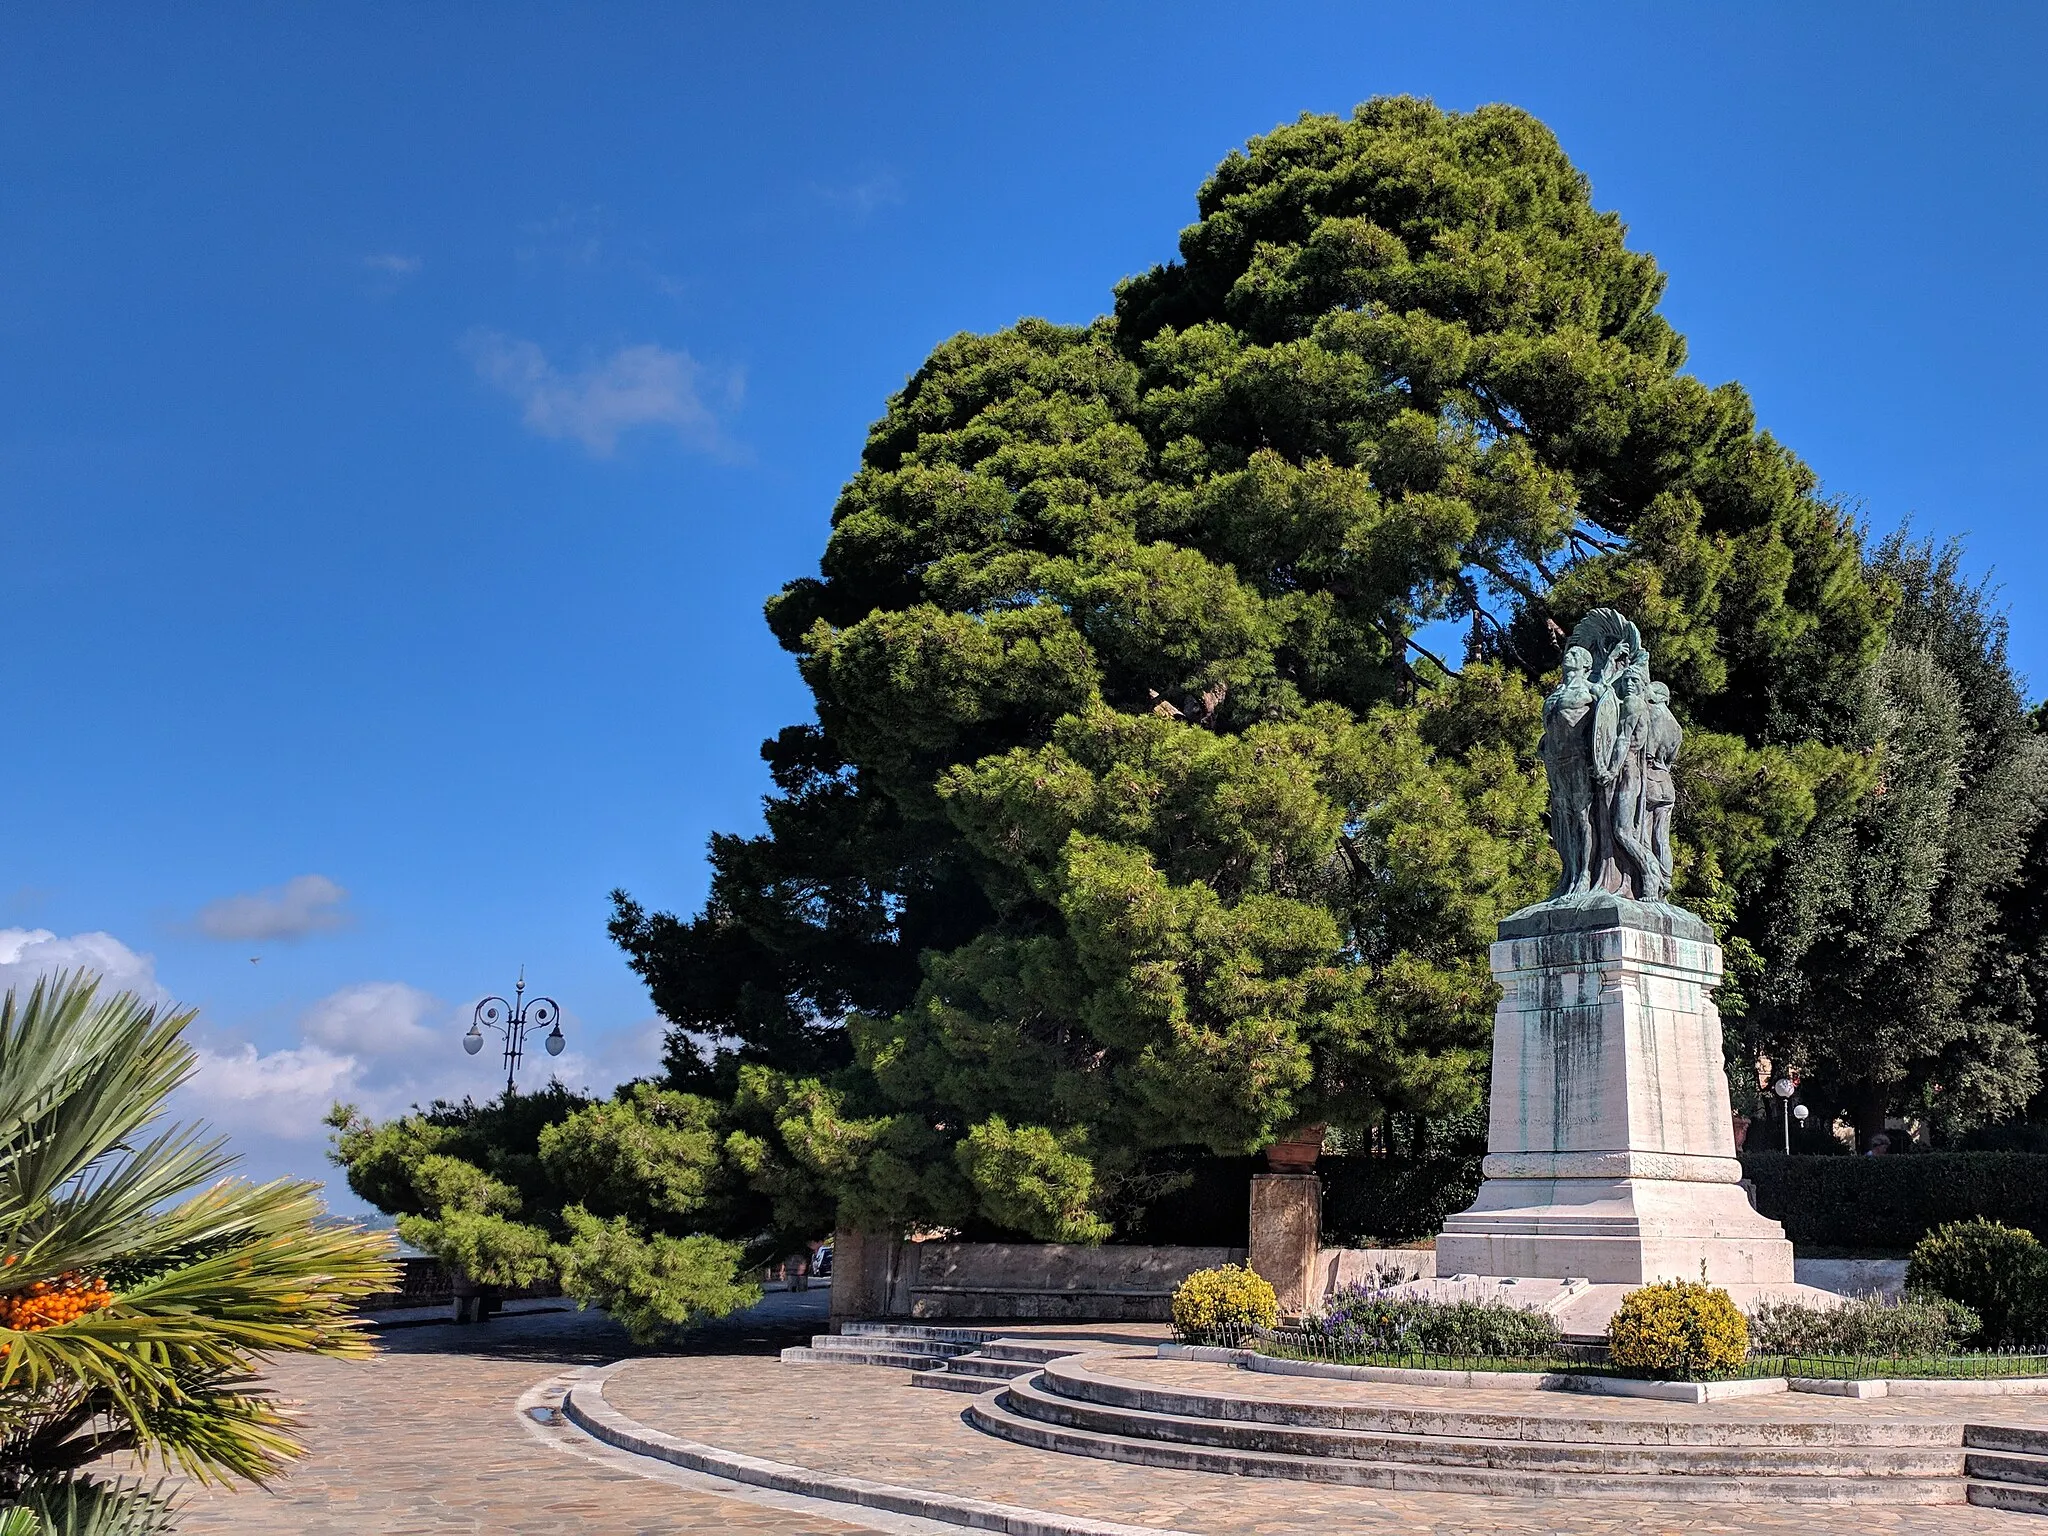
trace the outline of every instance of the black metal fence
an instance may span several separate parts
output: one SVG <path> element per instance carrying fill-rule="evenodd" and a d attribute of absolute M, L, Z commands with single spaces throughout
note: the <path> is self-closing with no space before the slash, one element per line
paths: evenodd
<path fill-rule="evenodd" d="M 1383 1368 L 1451 1372 L 1537 1373 L 1641 1378 L 1645 1373 L 1614 1367 L 1605 1343 L 1553 1344 L 1526 1353 L 1477 1355 L 1420 1351 L 1374 1351 L 1346 1337 L 1319 1329 L 1223 1327 L 1195 1336 L 1176 1333 L 1181 1342 L 1251 1350 L 1277 1358 Z M 2006 1350 L 1943 1356 L 1752 1355 L 1739 1368 L 1680 1379 L 1703 1381 L 1751 1380 L 1784 1377 L 1815 1380 L 1936 1379 L 1981 1380 L 2048 1377 L 2048 1351 Z"/>

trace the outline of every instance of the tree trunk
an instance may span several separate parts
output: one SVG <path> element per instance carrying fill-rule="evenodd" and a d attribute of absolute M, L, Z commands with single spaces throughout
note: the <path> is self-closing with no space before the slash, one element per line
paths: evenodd
<path fill-rule="evenodd" d="M 1851 1085 L 1848 1094 L 1848 1107 L 1857 1138 L 1856 1150 L 1859 1154 L 1867 1151 L 1873 1139 L 1884 1132 L 1889 1100 L 1883 1086 L 1863 1083 Z"/>

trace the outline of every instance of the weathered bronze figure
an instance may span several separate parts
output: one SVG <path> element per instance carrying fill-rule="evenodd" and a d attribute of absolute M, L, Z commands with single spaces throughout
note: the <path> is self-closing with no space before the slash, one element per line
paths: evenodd
<path fill-rule="evenodd" d="M 1564 654 L 1561 684 L 1545 700 L 1542 750 L 1549 789 L 1550 834 L 1563 866 L 1553 900 L 1567 901 L 1601 891 L 1656 903 L 1666 898 L 1674 874 L 1669 830 L 1675 795 L 1672 771 L 1683 733 L 1669 706 L 1669 688 L 1651 679 L 1649 654 L 1635 625 L 1613 609 L 1600 608 L 1586 615 L 1572 634 Z"/>

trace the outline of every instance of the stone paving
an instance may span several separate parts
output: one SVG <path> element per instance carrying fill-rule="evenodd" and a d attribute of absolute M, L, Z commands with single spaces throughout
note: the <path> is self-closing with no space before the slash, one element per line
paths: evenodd
<path fill-rule="evenodd" d="M 1832 1509 L 1530 1500 L 1379 1492 L 1133 1467 L 1027 1450 L 979 1433 L 962 1422 L 960 1395 L 910 1388 L 906 1371 L 778 1363 L 771 1351 L 823 1326 L 794 1316 L 740 1321 L 691 1342 L 689 1353 L 635 1360 L 616 1371 L 606 1394 L 614 1406 L 652 1427 L 758 1457 L 1062 1513 L 1217 1536 L 1328 1536 L 1344 1532 L 1446 1536 L 1640 1536 L 1791 1536 L 1853 1529 L 1860 1536 L 2048 1536 L 2048 1521 L 1964 1507 Z M 192 1536 L 435 1536 L 585 1532 L 598 1536 L 705 1536 L 714 1532 L 839 1536 L 936 1528 L 856 1509 L 784 1500 L 640 1463 L 653 1477 L 595 1460 L 574 1430 L 537 1431 L 514 1416 L 521 1394 L 566 1370 L 636 1355 L 629 1339 L 602 1319 L 573 1313 L 498 1320 L 481 1328 L 424 1327 L 387 1334 L 385 1352 L 369 1363 L 281 1361 L 269 1384 L 299 1406 L 310 1453 L 272 1490 L 188 1490 L 182 1530 Z M 1290 1393 L 1347 1385 L 1290 1380 L 1274 1385 Z M 1826 1400 L 1816 1410 L 1861 1412 L 1880 1405 Z M 2010 1401 L 1979 1417 L 2017 1418 Z M 1670 1406 L 1626 1403 L 1618 1412 Z"/>
<path fill-rule="evenodd" d="M 534 1383 L 575 1366 L 607 1362 L 637 1352 L 622 1331 L 601 1319 L 572 1313 L 496 1320 L 479 1328 L 421 1327 L 387 1335 L 386 1352 L 366 1363 L 292 1359 L 279 1361 L 267 1384 L 299 1405 L 308 1452 L 272 1490 L 185 1490 L 180 1536 L 386 1536 L 481 1536 L 576 1532 L 599 1536 L 711 1536 L 715 1533 L 790 1533 L 794 1536 L 854 1536 L 868 1529 L 850 1509 L 847 1521 L 819 1518 L 634 1476 L 552 1449 L 517 1420 L 513 1404 Z M 794 1341 L 787 1328 L 758 1342 L 735 1334 L 713 1338 L 707 1347 L 765 1349 Z M 772 1355 L 757 1354 L 745 1362 L 766 1376 L 777 1368 Z"/>
<path fill-rule="evenodd" d="M 1075 1515 L 1219 1536 L 1328 1536 L 1334 1532 L 1454 1536 L 1607 1536 L 1612 1533 L 1709 1533 L 1713 1536 L 1805 1536 L 1852 1527 L 1862 1536 L 2019 1536 L 2048 1527 L 2036 1518 L 1960 1506 L 1919 1507 L 1734 1506 L 1399 1493 L 1129 1466 L 1032 1450 L 989 1437 L 962 1422 L 960 1396 L 908 1387 L 908 1373 L 868 1367 L 787 1363 L 767 1372 L 757 1361 L 706 1357 L 639 1361 L 622 1366 L 610 1379 L 605 1397 L 617 1410 L 666 1433 L 805 1467 Z"/>

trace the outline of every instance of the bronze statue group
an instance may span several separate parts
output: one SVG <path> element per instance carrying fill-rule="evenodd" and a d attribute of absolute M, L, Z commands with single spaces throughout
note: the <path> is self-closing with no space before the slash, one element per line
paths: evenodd
<path fill-rule="evenodd" d="M 1571 634 L 1562 659 L 1563 681 L 1545 700 L 1542 751 L 1548 784 L 1550 832 L 1563 866 L 1554 901 L 1606 892 L 1651 903 L 1665 900 L 1672 882 L 1671 816 L 1675 800 L 1673 771 L 1683 733 L 1669 706 L 1669 687 L 1650 678 L 1649 657 L 1636 625 L 1611 608 L 1589 612 Z"/>

